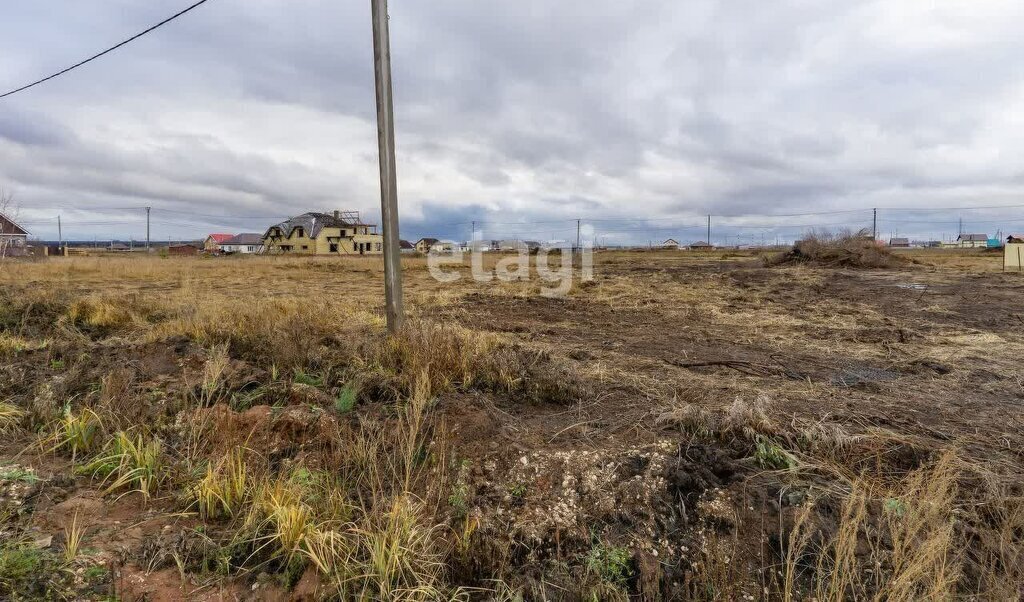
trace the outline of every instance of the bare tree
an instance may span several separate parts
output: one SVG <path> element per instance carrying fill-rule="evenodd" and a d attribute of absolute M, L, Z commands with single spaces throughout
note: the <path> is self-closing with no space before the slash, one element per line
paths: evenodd
<path fill-rule="evenodd" d="M 13 192 L 8 191 L 0 186 L 0 258 L 4 258 L 8 256 L 15 245 L 17 238 L 13 236 L 17 230 L 16 222 L 19 211 Z"/>

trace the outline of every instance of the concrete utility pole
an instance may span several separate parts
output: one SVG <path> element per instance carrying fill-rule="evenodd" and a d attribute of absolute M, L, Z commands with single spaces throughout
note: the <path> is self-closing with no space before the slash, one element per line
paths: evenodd
<path fill-rule="evenodd" d="M 60 250 L 63 246 L 62 230 L 61 217 L 62 216 L 58 215 L 58 250 Z"/>
<path fill-rule="evenodd" d="M 146 247 L 148 253 L 150 250 L 150 219 L 151 207 L 146 207 L 146 218 L 147 222 L 146 229 Z"/>
<path fill-rule="evenodd" d="M 580 219 L 577 219 L 577 229 L 576 246 L 575 248 L 577 253 L 581 253 L 581 242 L 580 238 L 581 232 Z"/>
<path fill-rule="evenodd" d="M 877 240 L 877 207 L 873 211 L 873 223 L 872 232 L 873 240 Z"/>
<path fill-rule="evenodd" d="M 711 215 L 708 215 L 707 218 L 707 241 L 706 241 L 709 246 L 712 246 L 711 239 Z"/>
<path fill-rule="evenodd" d="M 395 334 L 401 329 L 404 318 L 402 292 L 397 195 L 391 65 L 387 0 L 371 0 L 376 98 L 384 252 L 385 301 L 388 332 Z"/>

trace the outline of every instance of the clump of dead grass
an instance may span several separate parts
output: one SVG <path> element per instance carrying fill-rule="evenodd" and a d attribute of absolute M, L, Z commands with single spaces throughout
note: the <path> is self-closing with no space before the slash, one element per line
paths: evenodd
<path fill-rule="evenodd" d="M 46 347 L 49 342 L 45 341 L 38 342 L 30 340 L 17 335 L 6 332 L 0 332 L 0 357 L 14 355 L 27 351 L 41 349 Z"/>
<path fill-rule="evenodd" d="M 492 337 L 473 332 L 455 324 L 416 320 L 407 324 L 398 336 L 388 337 L 371 347 L 367 362 L 399 378 L 404 394 L 413 395 L 417 386 L 421 388 L 418 394 L 430 397 L 456 386 L 470 386 L 481 378 L 481 361 L 496 342 Z"/>
<path fill-rule="evenodd" d="M 155 325 L 146 336 L 147 341 L 159 341 L 178 336 L 184 336 L 204 346 L 226 345 L 235 354 L 286 370 L 304 367 L 314 360 L 323 345 L 333 341 L 344 342 L 349 349 L 354 341 L 361 341 L 367 331 L 382 334 L 383 321 L 378 314 L 359 309 L 352 309 L 347 303 L 321 298 L 258 298 L 253 300 L 230 299 L 220 303 L 199 303 L 192 307 L 180 308 L 169 318 Z"/>

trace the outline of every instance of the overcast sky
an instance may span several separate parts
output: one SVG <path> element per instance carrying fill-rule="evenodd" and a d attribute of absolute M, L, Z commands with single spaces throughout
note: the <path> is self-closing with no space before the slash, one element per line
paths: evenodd
<path fill-rule="evenodd" d="M 1024 204 L 1024 3 L 1019 0 L 714 2 L 703 0 L 390 0 L 402 236 L 468 237 L 473 219 L 488 236 L 573 237 L 576 217 L 595 220 L 595 228 L 608 242 L 672 237 L 686 241 L 702 238 L 704 214 L 751 217 L 716 220 L 716 235 L 796 235 L 804 225 L 870 225 L 870 211 L 769 220 L 761 215 L 881 208 Z M 309 210 L 354 209 L 380 219 L 369 0 L 212 0 L 193 12 L 120 50 L 55 80 L 0 101 L 0 187 L 15 191 L 23 219 L 37 237 L 56 237 L 55 216 L 62 213 L 67 237 L 145 237 L 140 207 L 153 206 L 154 238 L 198 236 L 210 231 L 262 231 L 276 218 Z M 138 32 L 188 5 L 192 0 L 43 0 L 4 3 L 0 25 L 0 86 L 3 92 L 58 70 Z M 933 236 L 955 233 L 960 212 L 882 212 L 881 235 Z M 1024 209 L 962 212 L 968 230 L 1024 229 Z"/>

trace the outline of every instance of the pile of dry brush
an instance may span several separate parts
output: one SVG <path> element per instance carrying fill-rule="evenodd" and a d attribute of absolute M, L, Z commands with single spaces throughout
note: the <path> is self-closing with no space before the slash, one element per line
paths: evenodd
<path fill-rule="evenodd" d="M 773 266 L 799 264 L 811 264 L 826 267 L 865 268 L 888 268 L 901 267 L 911 263 L 910 259 L 893 253 L 887 248 L 878 243 L 866 230 L 855 232 L 845 230 L 835 234 L 825 231 L 812 231 L 803 239 L 797 242 L 791 250 L 765 259 L 766 265 Z"/>

